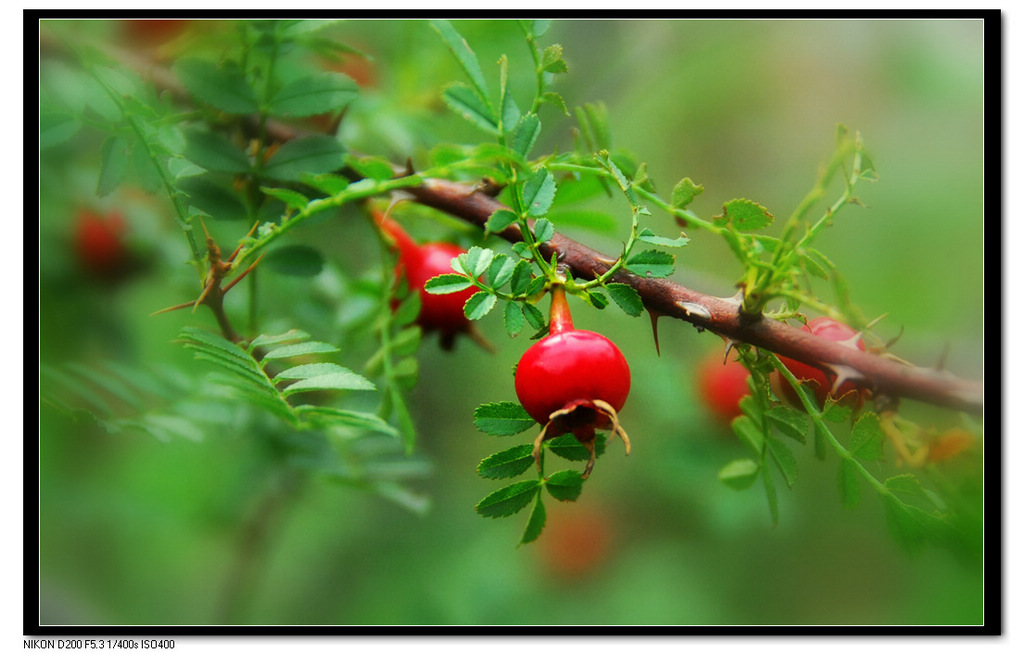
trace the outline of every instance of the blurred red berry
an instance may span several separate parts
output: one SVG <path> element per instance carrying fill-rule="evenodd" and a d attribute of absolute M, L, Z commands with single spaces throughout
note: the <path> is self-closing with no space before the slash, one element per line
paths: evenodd
<path fill-rule="evenodd" d="M 740 400 L 750 393 L 747 383 L 750 373 L 738 360 L 724 359 L 717 353 L 706 358 L 699 364 L 697 372 L 697 391 L 701 400 L 711 414 L 724 425 L 729 425 L 734 418 L 742 414 L 739 404 Z"/>
<path fill-rule="evenodd" d="M 130 256 L 123 240 L 126 228 L 123 218 L 119 213 L 113 213 L 103 216 L 89 210 L 81 210 L 77 216 L 73 234 L 75 254 L 81 266 L 87 274 L 102 279 L 113 279 L 120 275 L 130 263 Z"/>

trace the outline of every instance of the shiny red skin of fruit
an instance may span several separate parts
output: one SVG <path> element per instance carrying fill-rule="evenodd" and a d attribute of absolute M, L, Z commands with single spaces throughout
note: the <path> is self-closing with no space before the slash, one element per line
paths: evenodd
<path fill-rule="evenodd" d="M 464 304 L 477 290 L 473 287 L 455 293 L 439 295 L 427 292 L 424 287 L 428 280 L 442 274 L 454 274 L 451 264 L 452 259 L 466 252 L 461 247 L 447 243 L 428 243 L 417 247 L 415 252 L 402 252 L 399 262 L 396 268 L 396 274 L 403 274 L 408 282 L 410 289 L 416 289 L 421 298 L 421 308 L 416 322 L 425 330 L 437 330 L 447 335 L 468 330 L 471 323 L 464 313 Z"/>
<path fill-rule="evenodd" d="M 707 358 L 699 365 L 697 373 L 697 390 L 700 398 L 712 415 L 719 421 L 727 425 L 736 417 L 742 414 L 739 403 L 742 398 L 750 394 L 747 383 L 750 373 L 741 363 L 733 359 L 725 360 L 716 354 Z"/>
<path fill-rule="evenodd" d="M 816 367 L 779 355 L 780 360 L 798 380 L 808 380 L 816 382 L 814 390 L 819 406 L 823 406 L 827 397 L 840 397 L 858 389 L 857 385 L 852 382 L 843 382 L 835 394 L 831 393 L 835 376 Z M 846 325 L 827 317 L 819 317 L 804 325 L 801 329 L 816 336 L 837 342 L 848 341 L 856 336 L 857 332 Z M 790 385 L 782 378 L 781 383 L 783 392 L 793 405 L 801 408 L 802 404 Z M 865 346 L 859 339 L 856 344 L 857 348 L 864 352 Z"/>
<path fill-rule="evenodd" d="M 630 370 L 622 353 L 609 339 L 597 333 L 585 330 L 570 330 L 547 336 L 530 347 L 523 355 L 516 370 L 515 387 L 520 402 L 533 419 L 542 424 L 546 424 L 551 414 L 576 401 L 602 400 L 619 412 L 624 405 L 630 389 Z"/>
<path fill-rule="evenodd" d="M 124 221 L 119 214 L 113 214 L 103 217 L 91 211 L 83 210 L 77 216 L 73 237 L 75 253 L 82 267 L 91 275 L 104 278 L 116 276 L 121 270 L 128 260 L 128 252 L 122 239 L 125 229 Z"/>

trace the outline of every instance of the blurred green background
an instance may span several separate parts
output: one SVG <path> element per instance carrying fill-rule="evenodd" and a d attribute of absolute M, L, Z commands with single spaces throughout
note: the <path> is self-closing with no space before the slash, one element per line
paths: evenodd
<path fill-rule="evenodd" d="M 721 339 L 676 321 L 660 321 L 661 357 L 654 352 L 648 321 L 573 304 L 577 327 L 599 329 L 619 344 L 634 370 L 633 391 L 622 418 L 634 444 L 629 457 L 613 442 L 575 506 L 548 501 L 548 527 L 537 543 L 516 548 L 527 514 L 504 520 L 481 519 L 472 506 L 498 486 L 473 472 L 480 459 L 513 443 L 476 432 L 471 413 L 480 403 L 515 399 L 511 371 L 528 342 L 505 337 L 496 311 L 480 327 L 498 349 L 492 356 L 466 341 L 447 354 L 429 337 L 419 353 L 420 382 L 409 397 L 430 473 L 413 484 L 431 506 L 420 516 L 373 494 L 311 478 L 276 509 L 265 550 L 230 615 L 251 624 L 979 624 L 983 616 L 981 569 L 937 549 L 908 556 L 891 541 L 878 498 L 867 492 L 854 511 L 840 507 L 834 455 L 821 464 L 809 447 L 797 449 L 801 475 L 793 490 L 780 488 L 780 524 L 773 529 L 760 487 L 737 493 L 716 481 L 719 467 L 744 454 L 743 447 L 696 400 L 694 369 L 708 354 L 721 352 Z M 983 24 L 965 20 L 628 20 L 556 21 L 541 43 L 562 43 L 570 71 L 554 82 L 569 106 L 605 101 L 615 144 L 642 160 L 663 196 L 685 175 L 706 187 L 690 208 L 708 218 L 735 196 L 756 200 L 782 221 L 811 187 L 819 165 L 830 156 L 837 122 L 862 133 L 881 180 L 857 187 L 866 208 L 847 207 L 818 244 L 847 276 L 853 299 L 869 318 L 889 313 L 877 330 L 889 338 L 905 330 L 893 353 L 920 364 L 933 364 L 948 347 L 947 367 L 964 377 L 982 378 L 983 278 Z M 210 624 L 222 620 L 225 587 L 249 537 L 241 526 L 284 481 L 265 438 L 232 424 L 201 439 L 158 441 L 136 433 L 110 434 L 42 407 L 40 435 L 40 619 L 43 624 Z M 195 280 L 182 239 L 176 236 L 165 199 L 124 192 L 94 199 L 99 143 L 81 134 L 56 157 L 44 158 L 41 200 L 41 358 L 47 364 L 116 360 L 140 366 L 191 365 L 191 355 L 173 341 L 182 325 L 216 326 L 206 311 L 149 317 L 153 311 L 186 300 Z M 341 133 L 355 147 L 403 161 L 444 140 L 476 143 L 482 136 L 446 111 L 437 93 L 462 74 L 434 31 L 419 21 L 352 21 L 337 26 L 336 36 L 372 55 L 364 95 L 349 109 Z M 344 298 L 345 281 L 380 263 L 369 225 L 353 218 L 298 231 L 295 238 L 320 244 L 330 266 L 315 282 L 260 276 L 261 307 L 326 340 L 336 337 L 351 305 L 327 316 L 323 298 Z M 76 277 L 67 239 L 76 206 L 123 210 L 154 267 L 115 289 Z M 722 241 L 690 229 L 691 244 L 679 253 L 675 281 L 708 292 L 730 296 L 741 269 Z M 513 71 L 531 69 L 520 30 L 509 21 L 456 22 L 496 87 L 499 55 L 508 53 Z M 572 121 L 546 105 L 539 152 L 571 148 Z M 568 227 L 565 232 L 606 252 L 617 252 L 630 218 L 622 205 L 609 205 L 621 213 L 621 232 L 613 235 Z M 453 221 L 410 220 L 417 236 L 467 232 Z M 948 413 L 909 404 L 908 411 L 923 424 L 950 425 Z M 356 369 L 372 349 L 346 343 L 341 362 Z M 658 234 L 678 231 L 670 217 L 656 212 L 649 224 Z M 245 233 L 237 223 L 210 227 L 227 242 Z M 530 76 L 515 75 L 512 90 L 527 98 Z"/>

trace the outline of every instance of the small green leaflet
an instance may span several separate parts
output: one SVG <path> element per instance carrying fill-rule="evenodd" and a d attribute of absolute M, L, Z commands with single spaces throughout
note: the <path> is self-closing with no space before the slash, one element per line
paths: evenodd
<path fill-rule="evenodd" d="M 544 72 L 555 73 L 564 73 L 568 71 L 568 67 L 563 58 L 563 47 L 557 43 L 549 46 L 544 50 L 541 63 L 541 68 Z"/>
<path fill-rule="evenodd" d="M 510 290 L 515 295 L 521 295 L 526 293 L 532 280 L 532 271 L 529 262 L 521 260 L 516 263 L 510 278 Z"/>
<path fill-rule="evenodd" d="M 423 287 L 431 294 L 448 294 L 462 291 L 472 286 L 472 282 L 464 275 L 451 273 L 453 274 L 442 274 L 428 280 Z"/>
<path fill-rule="evenodd" d="M 510 516 L 526 507 L 534 498 L 535 494 L 539 492 L 540 480 L 528 480 L 515 483 L 498 490 L 488 495 L 477 504 L 475 509 L 481 516 L 494 518 Z"/>
<path fill-rule="evenodd" d="M 654 277 L 661 278 L 670 276 L 674 271 L 674 255 L 654 250 L 645 250 L 631 257 L 626 263 L 626 268 L 636 274 L 645 277 Z"/>
<path fill-rule="evenodd" d="M 525 321 L 523 310 L 519 303 L 511 301 L 505 303 L 503 314 L 503 323 L 506 331 L 510 337 L 515 337 L 521 331 Z"/>
<path fill-rule="evenodd" d="M 471 88 L 464 84 L 457 82 L 448 86 L 442 93 L 442 98 L 449 108 L 488 133 L 499 134 L 498 122 L 491 109 L 484 99 Z"/>
<path fill-rule="evenodd" d="M 643 310 L 643 303 L 638 293 L 633 287 L 626 284 L 618 283 L 608 283 L 605 287 L 613 301 L 628 315 L 636 317 L 641 315 Z"/>
<path fill-rule="evenodd" d="M 533 510 L 532 510 L 521 540 L 519 544 L 524 544 L 532 542 L 538 538 L 546 523 L 546 511 L 542 501 L 543 495 L 538 492 L 536 499 Z"/>
<path fill-rule="evenodd" d="M 375 390 L 375 386 L 367 379 L 351 371 L 343 370 L 343 371 L 314 376 L 295 382 L 283 390 L 282 394 L 286 397 L 299 392 L 334 390 Z"/>
<path fill-rule="evenodd" d="M 554 199 L 556 191 L 556 185 L 553 177 L 547 169 L 542 167 L 524 184 L 522 191 L 522 206 L 527 207 L 527 214 L 531 216 L 542 216 L 546 214 Z"/>
<path fill-rule="evenodd" d="M 269 351 L 264 355 L 264 359 L 279 359 L 321 353 L 331 353 L 339 351 L 336 346 L 326 343 L 315 341 L 307 341 L 307 342 L 285 345 Z"/>
<path fill-rule="evenodd" d="M 235 174 L 248 172 L 250 168 L 250 162 L 245 153 L 227 138 L 221 134 L 196 130 L 190 130 L 186 135 L 186 147 L 184 156 L 197 165 L 207 170 Z"/>
<path fill-rule="evenodd" d="M 506 436 L 520 433 L 530 428 L 536 424 L 533 419 L 520 404 L 508 401 L 484 404 L 477 407 L 474 412 L 474 425 L 482 432 L 498 436 Z"/>
<path fill-rule="evenodd" d="M 748 199 L 737 198 L 723 204 L 723 214 L 714 218 L 715 224 L 721 226 L 730 224 L 739 231 L 744 231 L 761 229 L 771 224 L 774 217 L 766 208 Z"/>
<path fill-rule="evenodd" d="M 484 459 L 477 467 L 477 472 L 483 478 L 498 479 L 518 476 L 530 468 L 535 462 L 532 454 L 533 446 L 529 444 L 522 444 L 494 454 Z"/>
<path fill-rule="evenodd" d="M 860 489 L 859 485 L 858 472 L 855 464 L 847 459 L 841 459 L 838 471 L 838 486 L 843 507 L 849 509 L 855 508 L 859 504 L 860 498 Z"/>
<path fill-rule="evenodd" d="M 459 255 L 456 260 L 459 265 L 457 267 L 453 261 L 453 269 L 466 275 L 475 278 L 481 277 L 487 270 L 495 254 L 494 250 L 473 246 L 465 253 Z"/>
<path fill-rule="evenodd" d="M 518 218 L 514 212 L 504 209 L 499 209 L 491 215 L 486 224 L 487 231 L 493 233 L 499 233 L 517 222 Z"/>
<path fill-rule="evenodd" d="M 759 471 L 759 467 L 757 463 L 751 459 L 746 458 L 732 461 L 719 470 L 718 475 L 719 480 L 730 487 L 739 490 L 745 489 L 751 486 L 755 480 Z"/>
<path fill-rule="evenodd" d="M 191 94 L 210 105 L 231 114 L 245 114 L 256 113 L 259 109 L 254 93 L 248 84 L 243 73 L 231 62 L 221 67 L 207 60 L 195 58 L 186 58 L 178 61 L 173 67 L 176 76 Z"/>
<path fill-rule="evenodd" d="M 877 415 L 873 413 L 866 413 L 856 422 L 851 433 L 849 451 L 855 456 L 863 460 L 874 461 L 881 459 L 883 454 L 884 433 L 881 428 Z"/>
<path fill-rule="evenodd" d="M 271 101 L 268 110 L 273 115 L 301 117 L 339 111 L 349 104 L 358 95 L 358 88 L 355 82 L 345 74 L 334 72 L 320 72 L 293 80 L 280 89 Z"/>
<path fill-rule="evenodd" d="M 683 209 L 692 202 L 693 199 L 704 191 L 704 187 L 695 183 L 688 177 L 679 181 L 673 189 L 671 197 L 671 203 L 673 207 Z"/>
<path fill-rule="evenodd" d="M 487 278 L 488 282 L 493 289 L 499 289 L 511 280 L 517 262 L 503 253 L 494 255 L 487 271 Z"/>
<path fill-rule="evenodd" d="M 479 320 L 488 314 L 495 307 L 498 297 L 485 291 L 478 291 L 467 300 L 464 306 L 464 314 L 470 320 Z"/>
<path fill-rule="evenodd" d="M 489 95 L 485 79 L 476 56 L 466 41 L 452 25 L 448 20 L 431 20 L 430 25 L 438 32 L 469 78 L 477 93 L 484 99 Z"/>
<path fill-rule="evenodd" d="M 528 113 L 521 117 L 516 127 L 511 146 L 513 151 L 525 159 L 529 154 L 536 142 L 541 130 L 541 123 L 536 113 Z"/>
<path fill-rule="evenodd" d="M 300 193 L 291 189 L 279 188 L 261 187 L 261 191 L 268 195 L 284 202 L 289 209 L 299 211 L 303 210 L 309 202 L 309 199 Z"/>
<path fill-rule="evenodd" d="M 264 266 L 280 274 L 301 277 L 313 277 L 321 273 L 324 266 L 324 259 L 322 254 L 314 248 L 304 245 L 290 245 L 271 250 L 264 258 Z"/>
<path fill-rule="evenodd" d="M 544 218 L 539 218 L 534 225 L 534 235 L 537 243 L 543 243 L 549 241 L 554 236 L 555 232 L 554 227 L 551 222 Z"/>
<path fill-rule="evenodd" d="M 267 177 L 288 181 L 299 181 L 306 174 L 331 173 L 341 168 L 345 160 L 345 149 L 339 141 L 326 135 L 314 135 L 288 141 L 270 158 L 263 171 Z"/>
<path fill-rule="evenodd" d="M 774 437 L 769 437 L 767 441 L 768 449 L 783 475 L 787 484 L 791 489 L 798 477 L 798 465 L 794 454 L 784 442 Z"/>
<path fill-rule="evenodd" d="M 293 329 L 281 334 L 271 335 L 259 335 L 250 342 L 248 350 L 252 352 L 255 348 L 282 343 L 305 340 L 311 337 L 309 334 L 301 330 Z"/>
<path fill-rule="evenodd" d="M 589 450 L 576 439 L 574 435 L 570 434 L 566 434 L 552 439 L 546 443 L 547 450 L 553 454 L 571 461 L 585 461 L 589 459 L 590 455 Z M 603 434 L 599 434 L 595 441 L 595 459 L 603 455 L 606 449 L 607 437 Z"/>
<path fill-rule="evenodd" d="M 648 228 L 644 228 L 637 235 L 638 239 L 647 243 L 664 247 L 682 247 L 688 244 L 689 238 L 684 235 L 676 238 L 671 238 L 659 236 L 655 234 Z"/>
<path fill-rule="evenodd" d="M 96 193 L 100 197 L 104 197 L 116 188 L 123 180 L 128 172 L 129 164 L 129 145 L 122 137 L 110 136 L 103 143 L 101 147 L 101 168 Z"/>
<path fill-rule="evenodd" d="M 801 443 L 806 443 L 807 422 L 807 418 L 806 414 L 786 406 L 779 405 L 771 408 L 765 414 L 769 422 L 778 428 L 785 435 L 796 440 Z"/>
<path fill-rule="evenodd" d="M 582 490 L 583 479 L 581 473 L 574 470 L 562 470 L 551 475 L 545 480 L 544 484 L 550 494 L 556 499 L 560 501 L 576 501 Z"/>

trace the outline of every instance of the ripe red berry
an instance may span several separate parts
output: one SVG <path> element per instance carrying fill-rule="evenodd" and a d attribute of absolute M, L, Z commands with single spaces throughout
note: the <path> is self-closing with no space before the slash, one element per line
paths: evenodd
<path fill-rule="evenodd" d="M 123 241 L 125 224 L 120 214 L 112 213 L 105 217 L 88 210 L 82 210 L 77 214 L 73 237 L 75 255 L 85 272 L 94 277 L 106 280 L 110 280 L 119 276 L 130 262 L 130 257 Z"/>
<path fill-rule="evenodd" d="M 720 354 L 713 354 L 702 361 L 697 368 L 697 391 L 701 400 L 708 410 L 717 420 L 726 425 L 730 424 L 734 418 L 742 414 L 739 404 L 740 400 L 750 393 L 747 383 L 750 373 L 739 361 L 731 359 L 723 359 Z"/>
<path fill-rule="evenodd" d="M 838 399 L 854 391 L 862 390 L 853 381 L 844 381 L 834 393 L 833 386 L 836 380 L 836 375 L 818 368 L 780 355 L 780 360 L 798 380 L 813 382 L 814 392 L 820 406 L 824 405 L 826 398 L 830 397 Z M 829 317 L 818 317 L 802 327 L 802 329 L 816 336 L 837 342 L 847 342 L 850 347 L 865 350 L 863 342 L 857 338 L 857 331 Z M 799 408 L 802 404 L 790 385 L 776 372 L 772 373 L 772 383 L 777 395 L 780 391 L 790 403 Z"/>
<path fill-rule="evenodd" d="M 191 21 L 186 19 L 131 19 L 122 22 L 124 32 L 128 40 L 139 45 L 154 46 L 167 42 L 181 34 Z"/>
<path fill-rule="evenodd" d="M 593 465 L 595 430 L 611 428 L 622 437 L 629 452 L 629 439 L 618 423 L 618 413 L 625 404 L 630 388 L 630 370 L 622 353 L 608 338 L 591 331 L 574 329 L 563 287 L 555 287 L 552 291 L 551 323 L 549 335 L 532 345 L 523 355 L 516 369 L 515 380 L 516 393 L 525 410 L 544 427 L 535 444 L 534 455 L 538 460 L 542 441 L 570 432 L 592 452 L 584 476 L 588 475 Z"/>
<path fill-rule="evenodd" d="M 464 253 L 463 249 L 453 244 L 439 242 L 419 245 L 393 220 L 377 213 L 376 222 L 398 250 L 399 257 L 394 274 L 404 276 L 410 289 L 414 289 L 420 295 L 421 307 L 416 322 L 426 331 L 436 330 L 440 333 L 442 346 L 449 350 L 457 334 L 471 332 L 471 322 L 464 314 L 464 304 L 476 292 L 473 287 L 455 293 L 438 295 L 427 292 L 424 287 L 428 280 L 442 274 L 454 274 L 451 264 L 452 259 Z"/>
<path fill-rule="evenodd" d="M 548 524 L 545 528 L 545 535 L 538 542 L 541 561 L 553 575 L 565 581 L 577 581 L 592 573 L 613 554 L 614 525 L 610 515 L 601 509 L 588 509 L 583 506 L 573 506 L 570 511 L 561 509 L 557 503 L 548 509 Z"/>

